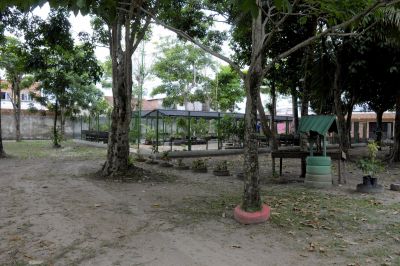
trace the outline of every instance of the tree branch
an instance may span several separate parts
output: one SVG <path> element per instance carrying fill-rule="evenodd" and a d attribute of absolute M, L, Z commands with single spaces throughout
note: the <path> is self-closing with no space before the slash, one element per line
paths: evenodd
<path fill-rule="evenodd" d="M 286 57 L 300 49 L 304 47 L 309 45 L 316 40 L 322 37 L 335 34 L 337 30 L 344 28 L 348 26 L 362 17 L 368 14 L 374 10 L 381 7 L 391 5 L 400 2 L 400 0 L 396 0 L 394 1 L 388 2 L 376 1 L 374 4 L 367 8 L 362 12 L 354 16 L 348 20 L 341 23 L 325 30 L 320 33 L 301 42 L 294 46 L 288 50 L 282 53 L 277 56 L 264 68 L 263 75 L 265 75 L 277 61 Z"/>

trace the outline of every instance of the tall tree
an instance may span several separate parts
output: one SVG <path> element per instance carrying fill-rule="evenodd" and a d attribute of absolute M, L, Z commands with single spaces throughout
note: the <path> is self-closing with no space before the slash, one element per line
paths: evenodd
<path fill-rule="evenodd" d="M 25 50 L 20 42 L 16 38 L 10 37 L 6 37 L 6 43 L 0 49 L 0 68 L 4 69 L 6 73 L 6 79 L 10 85 L 11 93 L 10 99 L 12 104 L 13 108 L 15 127 L 15 135 L 16 141 L 21 141 L 20 121 L 21 113 L 21 90 L 30 87 L 33 83 L 33 79 L 29 76 L 26 75 L 27 70 L 26 67 L 27 62 L 26 58 L 27 58 Z"/>
<path fill-rule="evenodd" d="M 27 25 L 25 39 L 29 48 L 28 66 L 33 72 L 36 78 L 40 83 L 41 96 L 36 98 L 51 108 L 54 113 L 53 142 L 55 147 L 60 147 L 59 141 L 63 133 L 66 114 L 70 113 L 77 102 L 81 102 L 87 98 L 77 99 L 79 91 L 84 89 L 92 83 L 98 81 L 101 74 L 100 69 L 94 54 L 94 48 L 92 44 L 88 42 L 78 45 L 74 45 L 70 30 L 71 25 L 68 21 L 68 12 L 64 9 L 52 9 L 46 22 L 34 16 Z M 57 124 L 59 114 L 61 123 L 59 132 Z"/>
<path fill-rule="evenodd" d="M 188 103 L 208 99 L 201 99 L 198 92 L 201 91 L 205 94 L 210 81 L 206 73 L 208 69 L 213 67 L 214 62 L 211 60 L 210 56 L 200 49 L 190 44 L 185 44 L 179 41 L 168 40 L 161 42 L 159 46 L 160 52 L 155 61 L 152 68 L 153 74 L 161 80 L 162 84 L 154 89 L 151 94 L 153 96 L 160 94 L 167 94 L 163 102 L 164 106 L 168 107 L 176 105 L 184 105 L 186 110 L 188 110 Z"/>

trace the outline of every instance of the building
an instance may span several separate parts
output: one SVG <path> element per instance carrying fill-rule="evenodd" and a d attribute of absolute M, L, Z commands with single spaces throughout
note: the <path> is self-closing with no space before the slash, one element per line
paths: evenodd
<path fill-rule="evenodd" d="M 38 85 L 39 84 L 35 83 L 33 85 L 28 88 L 24 89 L 21 90 L 21 110 L 47 110 L 47 108 L 39 103 L 33 99 L 32 95 L 40 95 L 40 91 L 37 90 Z M 6 89 L 2 89 L 0 94 L 1 104 L 1 109 L 4 110 L 13 110 L 11 84 L 8 84 L 7 88 Z M 0 83 L 7 83 L 9 82 L 5 81 L 0 80 Z"/>
<path fill-rule="evenodd" d="M 372 112 L 353 112 L 352 116 L 351 129 L 351 136 L 354 142 L 365 142 L 369 139 L 376 139 L 376 129 L 377 125 L 376 120 L 376 113 Z M 394 134 L 395 112 L 386 112 L 383 114 L 382 133 L 382 140 L 388 139 L 392 139 Z"/>

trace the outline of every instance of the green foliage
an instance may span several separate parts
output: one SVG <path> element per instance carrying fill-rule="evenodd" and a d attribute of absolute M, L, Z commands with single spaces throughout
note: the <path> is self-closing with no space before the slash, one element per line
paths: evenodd
<path fill-rule="evenodd" d="M 211 83 L 212 88 L 211 95 L 211 105 L 213 109 L 218 110 L 225 112 L 228 110 L 232 112 L 237 107 L 236 103 L 240 102 L 244 99 L 245 95 L 245 91 L 240 78 L 237 72 L 233 70 L 230 66 L 221 66 L 219 71 L 215 79 Z"/>
<path fill-rule="evenodd" d="M 384 167 L 381 161 L 377 159 L 376 158 L 377 153 L 379 148 L 377 143 L 375 142 L 369 142 L 367 148 L 368 146 L 368 152 L 369 154 L 368 158 L 364 158 L 359 160 L 357 164 L 358 164 L 358 167 L 362 170 L 364 174 L 371 175 L 372 177 L 376 177 L 375 175 L 380 172 L 383 171 Z"/>
<path fill-rule="evenodd" d="M 192 162 L 192 168 L 195 169 L 207 169 L 207 161 L 202 159 L 198 159 L 193 161 Z"/>
<path fill-rule="evenodd" d="M 177 104 L 181 105 L 187 102 L 196 101 L 204 101 L 207 94 L 206 90 L 210 87 L 208 84 L 210 80 L 205 73 L 206 69 L 212 67 L 214 63 L 209 56 L 202 50 L 190 44 L 185 44 L 167 39 L 159 45 L 160 52 L 152 68 L 152 73 L 162 81 L 162 85 L 155 88 L 152 92 L 152 96 L 159 94 L 166 94 L 163 104 L 166 108 Z"/>
<path fill-rule="evenodd" d="M 220 119 L 219 125 L 219 129 L 221 133 L 223 139 L 227 140 L 232 138 L 234 137 L 238 138 L 238 141 L 243 140 L 244 134 L 244 120 L 242 119 L 238 120 L 233 116 L 226 114 Z"/>
<path fill-rule="evenodd" d="M 216 167 L 214 169 L 217 171 L 228 171 L 228 162 L 225 160 L 221 161 L 219 161 L 216 165 Z"/>
<path fill-rule="evenodd" d="M 209 123 L 203 118 L 196 120 L 193 118 L 192 117 L 191 126 L 191 132 L 193 136 L 204 138 L 208 135 L 209 131 Z"/>
<path fill-rule="evenodd" d="M 51 133 L 51 138 L 53 143 L 55 147 L 59 147 L 61 142 L 64 140 L 63 135 L 61 133 L 60 127 L 57 127 L 55 130 L 54 127 L 51 131 L 52 135 Z"/>

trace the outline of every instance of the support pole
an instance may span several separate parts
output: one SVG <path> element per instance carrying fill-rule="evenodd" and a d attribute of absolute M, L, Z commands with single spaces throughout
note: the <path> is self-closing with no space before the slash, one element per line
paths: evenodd
<path fill-rule="evenodd" d="M 326 137 L 324 134 L 323 139 L 323 143 L 324 141 L 323 146 L 323 156 L 326 157 L 327 153 L 326 141 Z"/>
<path fill-rule="evenodd" d="M 159 112 L 157 109 L 156 114 L 156 152 L 158 152 L 159 140 Z"/>
<path fill-rule="evenodd" d="M 99 130 L 100 132 L 99 128 L 100 130 L 99 119 L 99 114 L 97 114 L 97 142 L 99 142 Z"/>
<path fill-rule="evenodd" d="M 188 134 L 188 151 L 191 151 L 191 126 L 190 111 L 188 111 L 188 128 L 187 126 Z"/>
<path fill-rule="evenodd" d="M 80 115 L 80 120 L 81 132 L 80 137 L 81 135 L 81 141 L 83 137 L 82 136 L 83 123 L 82 120 L 82 115 Z"/>
<path fill-rule="evenodd" d="M 217 133 L 218 145 L 218 149 L 219 151 L 222 147 L 221 139 L 220 124 L 220 112 L 218 112 L 217 127 Z"/>

